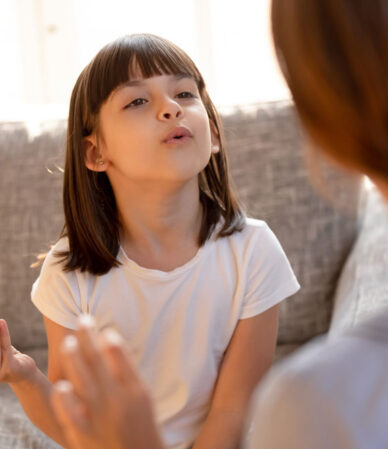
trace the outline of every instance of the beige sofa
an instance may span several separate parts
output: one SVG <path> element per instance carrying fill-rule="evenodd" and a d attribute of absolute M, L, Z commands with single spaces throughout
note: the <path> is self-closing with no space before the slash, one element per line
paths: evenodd
<path fill-rule="evenodd" d="M 357 276 L 357 254 L 348 258 L 350 251 L 361 244 L 356 238 L 363 235 L 361 218 L 365 215 L 365 187 L 360 181 L 331 170 L 324 170 L 324 195 L 336 199 L 329 201 L 321 197 L 311 185 L 305 162 L 306 141 L 303 137 L 292 106 L 288 101 L 238 107 L 222 113 L 227 140 L 232 172 L 236 187 L 249 215 L 267 221 L 283 245 L 302 287 L 300 291 L 282 304 L 276 358 L 280 358 L 312 338 L 328 331 L 332 317 L 334 297 L 339 278 L 347 260 L 346 273 L 341 278 L 335 315 L 336 330 L 356 321 L 361 313 L 346 314 L 351 307 L 353 295 L 359 295 L 352 283 Z M 29 268 L 39 253 L 44 251 L 57 239 L 63 224 L 61 197 L 62 173 L 66 120 L 35 123 L 32 135 L 27 122 L 0 123 L 0 238 L 1 242 L 0 265 L 0 317 L 7 319 L 15 346 L 34 356 L 43 370 L 46 366 L 47 351 L 45 334 L 41 317 L 30 302 L 31 285 L 39 273 L 39 268 Z M 58 447 L 30 424 L 8 386 L 0 384 L 0 448 L 47 449 Z M 373 307 L 380 306 L 377 299 Z"/>

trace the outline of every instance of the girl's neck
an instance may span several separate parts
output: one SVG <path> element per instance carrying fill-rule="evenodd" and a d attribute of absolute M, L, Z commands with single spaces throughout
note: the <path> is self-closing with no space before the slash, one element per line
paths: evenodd
<path fill-rule="evenodd" d="M 198 182 L 192 182 L 177 190 L 156 188 L 147 190 L 137 189 L 137 193 L 131 190 L 131 194 L 122 195 L 122 194 L 115 195 L 122 226 L 121 244 L 127 252 L 131 251 L 146 254 L 158 254 L 167 251 L 173 251 L 189 247 L 198 248 L 198 238 L 202 221 L 202 208 L 199 198 L 199 189 Z"/>

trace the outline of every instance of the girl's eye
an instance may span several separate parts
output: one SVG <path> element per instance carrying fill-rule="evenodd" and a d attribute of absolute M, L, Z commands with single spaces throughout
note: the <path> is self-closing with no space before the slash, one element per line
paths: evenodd
<path fill-rule="evenodd" d="M 182 98 L 197 98 L 195 97 L 197 96 L 192 93 L 188 91 L 186 91 L 179 93 L 177 96 L 177 97 Z"/>
<path fill-rule="evenodd" d="M 147 101 L 146 99 L 142 98 L 137 98 L 125 106 L 124 109 L 128 108 L 133 107 L 139 106 L 146 103 Z"/>

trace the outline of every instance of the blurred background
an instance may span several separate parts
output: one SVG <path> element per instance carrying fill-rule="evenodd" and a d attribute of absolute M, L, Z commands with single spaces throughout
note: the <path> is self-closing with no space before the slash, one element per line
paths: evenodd
<path fill-rule="evenodd" d="M 0 0 L 0 45 L 1 59 L 0 82 L 0 120 L 14 120 L 40 116 L 57 118 L 66 117 L 71 90 L 79 73 L 103 45 L 121 35 L 142 32 L 157 34 L 173 41 L 187 52 L 195 62 L 204 76 L 211 98 L 220 109 L 233 105 L 289 98 L 289 92 L 282 79 L 274 55 L 270 33 L 269 10 L 270 0 L 109 0 Z"/>

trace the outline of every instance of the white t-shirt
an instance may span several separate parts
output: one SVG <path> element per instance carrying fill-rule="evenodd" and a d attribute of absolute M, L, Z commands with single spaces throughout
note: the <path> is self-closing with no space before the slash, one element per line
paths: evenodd
<path fill-rule="evenodd" d="M 32 301 L 44 316 L 67 328 L 76 329 L 77 317 L 83 313 L 91 314 L 95 318 L 98 329 L 115 328 L 128 342 L 132 351 L 132 360 L 148 387 L 154 400 L 155 413 L 167 447 L 171 449 L 186 449 L 193 443 L 207 415 L 221 360 L 239 320 L 252 317 L 263 312 L 297 291 L 299 286 L 288 261 L 278 241 L 265 222 L 259 220 L 247 219 L 247 224 L 243 231 L 237 232 L 230 236 L 216 239 L 214 234 L 189 262 L 169 272 L 144 268 L 128 258 L 121 248 L 116 258 L 123 264 L 100 277 L 78 270 L 65 273 L 53 255 L 53 251 L 66 249 L 67 239 L 60 240 L 46 258 L 39 277 L 32 288 Z"/>
<path fill-rule="evenodd" d="M 258 388 L 253 401 L 253 418 L 247 448 L 252 449 L 380 449 L 388 449 L 388 308 L 369 320 L 332 338 L 319 337 L 283 361 L 272 370 Z"/>

